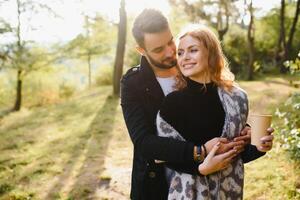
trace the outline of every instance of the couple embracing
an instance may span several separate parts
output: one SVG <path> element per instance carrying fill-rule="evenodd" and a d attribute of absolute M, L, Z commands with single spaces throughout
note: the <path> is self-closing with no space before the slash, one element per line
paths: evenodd
<path fill-rule="evenodd" d="M 208 28 L 203 26 L 192 26 L 182 31 L 178 38 L 177 48 L 165 16 L 160 12 L 154 9 L 146 9 L 135 19 L 132 31 L 133 35 L 138 45 L 137 50 L 141 55 L 140 65 L 132 68 L 124 75 L 121 81 L 121 104 L 125 121 L 129 134 L 134 146 L 134 152 L 131 185 L 131 199 L 140 200 L 190 199 L 219 200 L 228 199 L 237 200 L 243 198 L 244 164 L 260 157 L 272 148 L 273 136 L 271 135 L 273 128 L 268 129 L 269 135 L 262 138 L 259 146 L 250 145 L 251 129 L 246 123 L 248 115 L 248 101 L 247 94 L 234 82 L 234 76 L 230 71 L 219 41 L 215 34 Z"/>

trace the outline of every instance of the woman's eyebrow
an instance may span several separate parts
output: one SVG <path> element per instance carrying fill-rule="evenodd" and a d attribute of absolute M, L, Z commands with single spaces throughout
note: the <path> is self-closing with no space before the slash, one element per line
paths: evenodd
<path fill-rule="evenodd" d="M 186 48 L 189 49 L 195 47 L 201 47 L 198 45 L 191 45 Z M 180 50 L 184 50 L 182 48 L 178 48 L 178 52 Z"/>

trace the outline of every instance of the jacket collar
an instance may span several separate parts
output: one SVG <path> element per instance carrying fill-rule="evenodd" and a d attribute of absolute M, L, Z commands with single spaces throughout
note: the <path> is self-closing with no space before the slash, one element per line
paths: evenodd
<path fill-rule="evenodd" d="M 147 57 L 142 56 L 141 58 L 140 65 L 141 79 L 141 83 L 144 82 L 145 84 L 143 89 L 150 94 L 162 99 L 164 98 L 164 95 L 162 90 L 159 84 L 151 67 L 146 58 Z"/>

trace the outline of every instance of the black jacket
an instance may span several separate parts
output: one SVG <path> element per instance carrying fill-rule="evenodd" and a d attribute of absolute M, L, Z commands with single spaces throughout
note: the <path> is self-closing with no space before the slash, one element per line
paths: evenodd
<path fill-rule="evenodd" d="M 121 104 L 125 121 L 129 134 L 134 145 L 134 152 L 131 187 L 131 198 L 136 200 L 160 200 L 167 199 L 168 189 L 167 183 L 165 178 L 163 165 L 154 163 L 154 159 L 169 161 L 170 163 L 174 162 L 183 163 L 194 163 L 193 158 L 193 152 L 194 144 L 189 142 L 184 142 L 169 138 L 158 137 L 156 134 L 156 126 L 155 122 L 156 116 L 164 97 L 163 91 L 156 79 L 154 74 L 145 57 L 142 57 L 140 66 L 132 68 L 124 75 L 121 81 Z"/>

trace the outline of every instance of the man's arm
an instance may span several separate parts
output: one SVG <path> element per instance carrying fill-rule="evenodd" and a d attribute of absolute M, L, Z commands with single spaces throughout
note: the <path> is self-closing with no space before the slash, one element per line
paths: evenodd
<path fill-rule="evenodd" d="M 121 104 L 126 125 L 130 136 L 134 146 L 136 152 L 140 152 L 142 156 L 146 159 L 154 159 L 167 161 L 172 162 L 192 162 L 195 160 L 193 158 L 194 144 L 190 142 L 184 142 L 169 138 L 165 138 L 157 136 L 154 128 L 153 127 L 154 124 L 150 124 L 147 120 L 145 112 L 142 105 L 142 102 L 138 96 L 139 94 L 135 88 L 136 87 L 129 79 L 123 78 L 121 82 Z"/>

